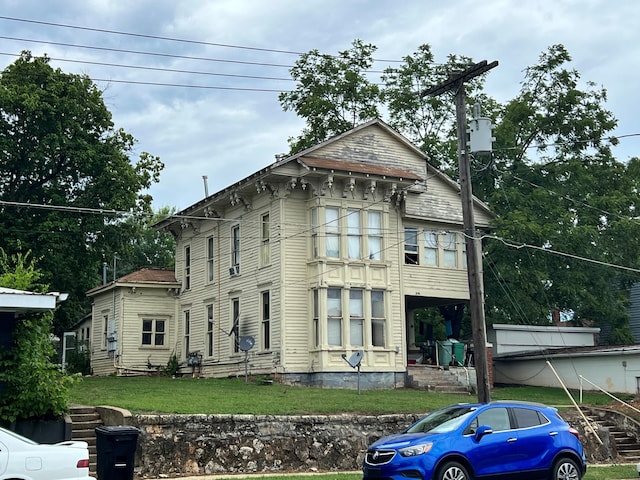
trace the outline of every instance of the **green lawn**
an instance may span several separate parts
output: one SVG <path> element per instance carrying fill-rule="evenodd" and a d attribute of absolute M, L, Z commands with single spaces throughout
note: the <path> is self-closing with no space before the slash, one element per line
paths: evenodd
<path fill-rule="evenodd" d="M 477 401 L 477 396 L 444 394 L 408 389 L 376 390 L 362 390 L 359 396 L 356 390 L 328 389 L 271 384 L 266 386 L 260 382 L 245 382 L 244 378 L 234 379 L 204 379 L 157 377 L 86 377 L 72 389 L 71 403 L 91 405 L 109 405 L 124 408 L 136 413 L 223 414 L 263 414 L 280 415 L 303 414 L 330 414 L 356 412 L 367 414 L 406 413 L 420 413 L 453 403 Z M 571 401 L 561 388 L 523 387 L 497 388 L 492 391 L 492 400 L 515 399 L 535 401 L 558 406 L 570 406 Z M 611 399 L 603 393 L 585 393 L 584 404 L 611 404 Z M 578 402 L 578 392 L 573 392 L 574 397 Z"/>

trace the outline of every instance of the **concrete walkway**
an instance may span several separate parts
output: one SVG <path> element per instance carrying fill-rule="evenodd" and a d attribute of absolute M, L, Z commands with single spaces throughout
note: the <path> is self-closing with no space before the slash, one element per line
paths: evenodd
<path fill-rule="evenodd" d="M 258 478 L 263 478 L 288 476 L 322 476 L 340 474 L 356 474 L 361 475 L 363 471 L 359 471 L 319 472 L 303 472 L 293 473 L 289 472 L 269 473 L 263 472 L 246 474 L 248 473 L 209 475 L 202 475 L 186 477 L 161 476 L 156 479 L 145 479 L 148 480 L 218 480 L 229 479 Z"/>

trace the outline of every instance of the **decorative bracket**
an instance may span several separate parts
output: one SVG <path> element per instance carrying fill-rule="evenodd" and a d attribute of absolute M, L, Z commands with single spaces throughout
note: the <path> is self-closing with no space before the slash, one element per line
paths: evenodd
<path fill-rule="evenodd" d="M 247 210 L 251 208 L 251 205 L 249 201 L 248 201 L 243 197 L 238 194 L 237 191 L 233 191 L 230 195 L 230 202 L 232 206 L 236 206 L 237 205 L 242 204 Z"/>
<path fill-rule="evenodd" d="M 356 186 L 356 182 L 355 178 L 351 177 L 345 184 L 344 186 L 343 193 L 343 198 L 346 198 L 349 192 L 350 192 L 353 197 L 354 195 L 355 188 Z"/>

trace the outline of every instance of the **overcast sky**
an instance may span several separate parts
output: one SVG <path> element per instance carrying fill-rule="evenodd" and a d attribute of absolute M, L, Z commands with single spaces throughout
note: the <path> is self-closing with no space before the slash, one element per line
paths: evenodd
<path fill-rule="evenodd" d="M 165 165 L 160 182 L 151 189 L 155 209 L 165 205 L 183 209 L 204 197 L 203 175 L 207 175 L 210 194 L 274 162 L 274 156 L 288 151 L 287 138 L 299 135 L 304 123 L 291 112 L 282 112 L 277 92 L 294 88 L 288 72 L 300 53 L 315 49 L 331 55 L 349 49 L 355 38 L 377 46 L 375 59 L 396 60 L 414 53 L 421 44 L 430 44 L 437 62 L 444 62 L 449 54 L 465 55 L 476 61 L 499 61 L 499 66 L 489 72 L 484 91 L 501 102 L 511 99 L 518 92 L 524 68 L 537 63 L 540 54 L 556 43 L 566 46 L 583 81 L 592 81 L 608 90 L 608 107 L 620 121 L 616 135 L 640 134 L 638 96 L 640 64 L 640 2 L 633 0 L 373 0 L 129 0 L 3 0 L 0 7 L 0 66 L 11 64 L 21 50 L 31 50 L 35 55 L 48 54 L 62 71 L 87 74 L 105 91 L 104 98 L 118 128 L 122 128 L 138 140 L 136 156 L 144 150 L 160 157 Z M 614 152 L 620 161 L 639 154 L 640 135 L 624 138 Z M 380 61 L 373 66 L 379 71 L 395 63 Z M 78 62 L 105 63 L 109 66 Z"/>

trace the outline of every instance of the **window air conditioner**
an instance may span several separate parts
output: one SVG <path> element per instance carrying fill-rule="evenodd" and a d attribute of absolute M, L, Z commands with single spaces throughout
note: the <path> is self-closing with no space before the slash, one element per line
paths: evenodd
<path fill-rule="evenodd" d="M 229 273 L 232 276 L 234 276 L 239 274 L 239 265 L 235 265 L 231 267 L 230 266 Z"/>

